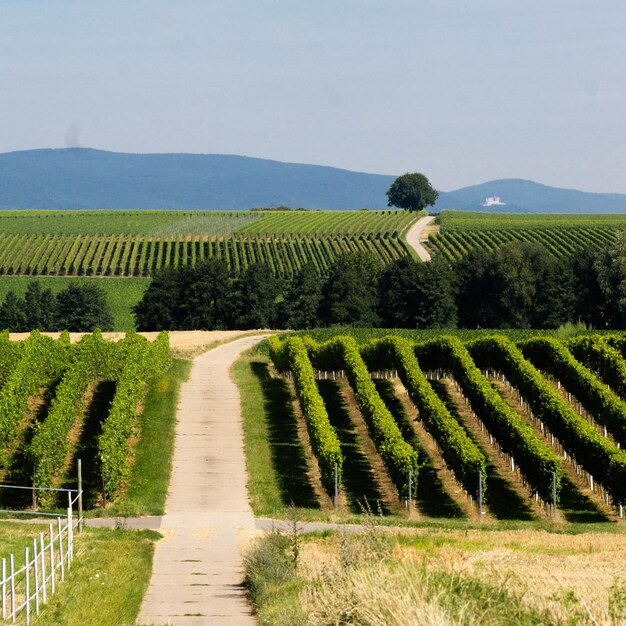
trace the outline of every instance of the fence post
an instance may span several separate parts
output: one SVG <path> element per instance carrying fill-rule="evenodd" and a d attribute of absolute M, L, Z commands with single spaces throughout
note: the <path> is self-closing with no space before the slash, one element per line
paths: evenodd
<path fill-rule="evenodd" d="M 55 592 L 55 578 L 56 572 L 54 550 L 54 535 L 53 526 L 52 522 L 49 523 L 50 543 L 50 558 L 51 580 L 51 593 L 54 594 Z"/>
<path fill-rule="evenodd" d="M 44 604 L 47 602 L 46 583 L 47 583 L 46 576 L 45 555 L 45 551 L 44 534 L 40 532 L 40 546 L 41 566 L 42 588 L 42 600 Z"/>
<path fill-rule="evenodd" d="M 71 563 L 73 556 L 73 527 L 72 510 L 70 505 L 67 510 L 67 527 L 68 531 L 67 544 L 67 566 L 68 572 L 71 567 Z"/>
<path fill-rule="evenodd" d="M 26 606 L 25 604 L 26 612 L 26 623 L 30 625 L 30 592 L 29 569 L 29 550 L 27 546 L 25 549 L 25 592 Z"/>
<path fill-rule="evenodd" d="M 39 614 L 40 602 L 40 595 L 39 584 L 40 580 L 39 573 L 39 557 L 37 549 L 37 539 L 33 537 L 33 578 L 34 586 L 35 610 L 37 616 Z"/>
<path fill-rule="evenodd" d="M 64 559 L 63 549 L 62 530 L 61 518 L 59 516 L 57 519 L 58 538 L 59 542 L 59 557 L 61 573 L 61 581 L 64 581 L 65 572 Z"/>
<path fill-rule="evenodd" d="M 82 477 L 82 460 L 78 459 L 77 463 L 78 477 L 78 516 L 78 529 L 81 533 L 83 529 L 83 500 Z"/>
<path fill-rule="evenodd" d="M 14 556 L 11 552 L 10 556 L 11 586 L 11 613 L 12 621 L 14 622 L 16 621 L 15 614 L 15 573 L 14 560 Z"/>

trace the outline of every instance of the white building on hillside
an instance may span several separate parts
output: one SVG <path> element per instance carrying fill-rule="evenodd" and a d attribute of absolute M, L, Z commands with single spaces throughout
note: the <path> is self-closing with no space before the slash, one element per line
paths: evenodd
<path fill-rule="evenodd" d="M 499 196 L 493 196 L 491 197 L 487 197 L 483 203 L 480 205 L 484 207 L 499 206 L 504 206 L 507 204 L 503 202 L 502 202 Z"/>

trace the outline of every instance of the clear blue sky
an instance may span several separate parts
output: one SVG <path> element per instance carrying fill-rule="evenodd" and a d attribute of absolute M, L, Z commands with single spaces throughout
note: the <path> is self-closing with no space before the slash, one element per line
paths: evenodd
<path fill-rule="evenodd" d="M 440 190 L 448 190 L 494 178 L 521 177 L 559 186 L 626 193 L 626 2 L 619 0 L 343 0 L 306 2 L 297 0 L 0 0 L 0 152 L 40 147 L 87 146 L 116 151 L 230 153 L 391 174 L 422 170 Z"/>

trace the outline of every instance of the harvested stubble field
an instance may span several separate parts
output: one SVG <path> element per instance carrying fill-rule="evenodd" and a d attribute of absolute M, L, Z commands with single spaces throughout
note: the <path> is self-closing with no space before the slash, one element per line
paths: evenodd
<path fill-rule="evenodd" d="M 247 560 L 247 570 L 262 622 L 322 625 L 332 623 L 368 625 L 391 624 L 399 626 L 422 625 L 594 624 L 619 625 L 626 621 L 626 578 L 622 565 L 626 552 L 626 535 L 612 533 L 562 534 L 539 530 L 490 530 L 482 528 L 451 529 L 437 528 L 388 532 L 372 528 L 357 536 L 340 533 L 323 536 L 268 535 L 251 548 Z M 294 540 L 298 541 L 297 568 L 293 568 Z M 272 574 L 261 562 L 273 567 Z"/>

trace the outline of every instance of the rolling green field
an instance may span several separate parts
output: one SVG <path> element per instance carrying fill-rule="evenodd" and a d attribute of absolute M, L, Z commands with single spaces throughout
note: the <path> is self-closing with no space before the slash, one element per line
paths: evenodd
<path fill-rule="evenodd" d="M 0 301 L 3 301 L 8 291 L 12 290 L 18 295 L 23 296 L 29 282 L 38 281 L 42 287 L 51 289 L 55 294 L 64 289 L 70 284 L 78 284 L 93 283 L 104 290 L 113 315 L 115 331 L 126 331 L 134 329 L 134 317 L 132 311 L 133 306 L 141 299 L 145 290 L 150 283 L 150 279 L 144 278 L 88 277 L 22 276 L 0 276 Z"/>
<path fill-rule="evenodd" d="M 451 260 L 460 259 L 472 249 L 492 250 L 502 245 L 514 241 L 541 243 L 556 257 L 564 257 L 590 246 L 600 247 L 613 241 L 617 232 L 626 230 L 626 215 L 580 215 L 550 214 L 510 214 L 443 211 L 436 220 L 440 227 L 438 232 L 430 235 L 426 246 L 435 254 L 440 254 Z"/>

